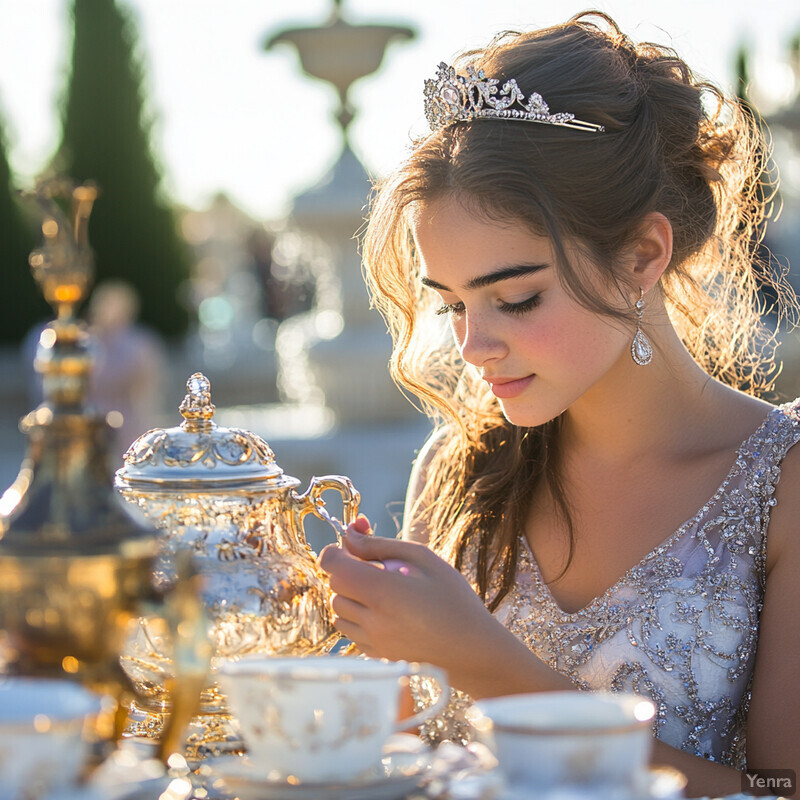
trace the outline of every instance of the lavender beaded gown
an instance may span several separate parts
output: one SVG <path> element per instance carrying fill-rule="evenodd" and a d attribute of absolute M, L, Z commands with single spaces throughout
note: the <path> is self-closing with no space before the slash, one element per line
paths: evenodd
<path fill-rule="evenodd" d="M 653 733 L 665 743 L 711 760 L 744 769 L 746 721 L 765 584 L 765 560 L 770 513 L 785 454 L 800 438 L 800 399 L 772 410 L 757 430 L 740 445 L 734 465 L 715 493 L 699 511 L 605 592 L 576 613 L 563 612 L 544 583 L 524 537 L 522 541 L 515 585 L 495 612 L 496 617 L 546 663 L 571 680 L 581 690 L 633 691 L 653 700 L 657 707 Z M 469 726 L 463 715 L 470 699 L 454 692 L 449 711 L 425 724 L 421 733 L 430 740 L 469 740 Z M 427 705 L 437 688 L 421 682 L 413 687 L 417 705 Z"/>

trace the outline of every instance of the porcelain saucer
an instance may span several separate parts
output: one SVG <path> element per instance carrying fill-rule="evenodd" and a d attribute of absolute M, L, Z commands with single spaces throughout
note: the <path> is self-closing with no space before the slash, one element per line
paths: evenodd
<path fill-rule="evenodd" d="M 678 770 L 668 767 L 654 767 L 645 770 L 633 779 L 632 784 L 584 786 L 559 786 L 548 789 L 524 784 L 506 785 L 499 795 L 499 800 L 527 800 L 534 796 L 542 800 L 684 800 L 685 796 L 686 777 Z"/>
<path fill-rule="evenodd" d="M 225 788 L 241 800 L 396 800 L 409 794 L 423 782 L 432 760 L 432 753 L 426 750 L 413 753 L 401 751 L 389 752 L 382 759 L 383 770 L 349 783 L 272 781 L 260 774 L 257 769 L 246 757 L 224 756 L 208 759 L 205 763 L 212 779 L 217 778 L 223 782 Z"/>

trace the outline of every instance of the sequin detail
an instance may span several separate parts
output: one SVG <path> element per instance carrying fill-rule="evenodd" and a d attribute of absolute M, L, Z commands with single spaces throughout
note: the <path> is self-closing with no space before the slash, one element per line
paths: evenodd
<path fill-rule="evenodd" d="M 766 577 L 766 536 L 782 459 L 800 438 L 800 399 L 772 410 L 761 425 L 738 449 L 735 462 L 720 487 L 695 515 L 633 567 L 609 589 L 577 612 L 564 612 L 553 599 L 523 536 L 515 584 L 494 615 L 548 665 L 567 677 L 581 690 L 633 691 L 651 698 L 657 707 L 653 733 L 668 744 L 691 753 L 741 769 L 745 767 L 746 720 Z M 454 719 L 466 704 L 465 696 L 455 694 L 446 727 L 465 742 L 467 735 Z M 474 582 L 473 560 L 467 557 L 465 575 Z M 435 721 L 423 733 L 436 740 Z"/>

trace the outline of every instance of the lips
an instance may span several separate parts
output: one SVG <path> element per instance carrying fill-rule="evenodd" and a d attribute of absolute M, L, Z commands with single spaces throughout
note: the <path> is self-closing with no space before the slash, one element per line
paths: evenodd
<path fill-rule="evenodd" d="M 491 389 L 495 396 L 501 399 L 507 399 L 512 398 L 522 393 L 536 376 L 532 374 L 526 377 L 518 379 L 506 378 L 485 378 L 490 385 Z"/>

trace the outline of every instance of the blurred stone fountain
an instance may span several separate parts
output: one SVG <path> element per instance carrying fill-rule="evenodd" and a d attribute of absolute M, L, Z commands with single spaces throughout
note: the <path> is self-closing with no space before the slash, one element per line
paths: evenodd
<path fill-rule="evenodd" d="M 390 380 L 387 366 L 392 346 L 380 314 L 370 309 L 354 235 L 362 225 L 370 189 L 368 174 L 351 148 L 347 131 L 356 113 L 347 96 L 353 83 L 379 69 L 389 43 L 413 39 L 414 31 L 409 27 L 381 24 L 350 24 L 342 15 L 341 2 L 336 1 L 330 19 L 322 26 L 285 29 L 268 37 L 264 46 L 268 50 L 279 44 L 289 44 L 296 49 L 305 74 L 333 85 L 340 96 L 336 119 L 342 131 L 343 147 L 334 168 L 315 186 L 294 199 L 289 225 L 318 240 L 328 252 L 330 272 L 318 290 L 319 300 L 316 309 L 304 319 L 294 320 L 280 332 L 277 345 L 284 392 L 293 400 L 306 402 L 315 398 L 334 412 L 340 425 L 406 419 L 417 413 Z"/>
<path fill-rule="evenodd" d="M 224 423 L 254 430 L 273 444 L 286 468 L 303 479 L 322 472 L 345 471 L 362 490 L 363 508 L 381 533 L 395 534 L 393 519 L 403 496 L 411 462 L 428 429 L 428 423 L 391 381 L 388 366 L 392 343 L 378 311 L 370 310 L 355 235 L 363 224 L 371 183 L 364 167 L 351 147 L 347 131 L 356 113 L 348 97 L 351 85 L 379 69 L 390 42 L 410 40 L 416 33 L 409 27 L 387 24 L 352 24 L 343 17 L 340 0 L 335 0 L 329 20 L 318 26 L 284 29 L 266 36 L 265 50 L 287 43 L 297 51 L 304 74 L 334 86 L 340 99 L 335 119 L 342 133 L 343 147 L 333 167 L 315 186 L 295 197 L 285 231 L 277 241 L 275 248 L 302 251 L 317 278 L 315 308 L 282 322 L 276 337 L 281 392 L 287 402 L 262 413 L 236 416 L 237 409 L 219 410 Z M 307 531 L 310 544 L 316 548 L 331 537 L 325 532 L 315 533 L 312 523 Z M 302 124 L 316 124 L 306 117 Z"/>

